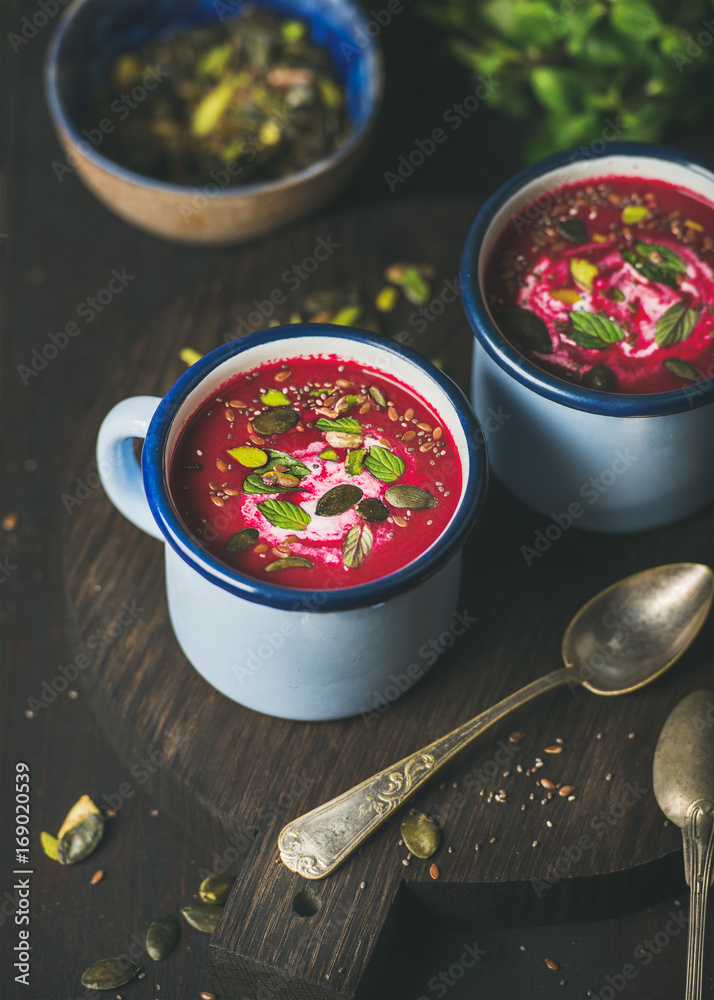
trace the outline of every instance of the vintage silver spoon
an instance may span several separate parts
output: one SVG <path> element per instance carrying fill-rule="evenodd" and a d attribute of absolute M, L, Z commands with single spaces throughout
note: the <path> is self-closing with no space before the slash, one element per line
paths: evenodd
<path fill-rule="evenodd" d="M 682 829 L 685 877 L 691 889 L 687 968 L 686 1000 L 701 1000 L 706 906 L 709 886 L 714 878 L 714 690 L 698 690 L 690 694 L 677 704 L 665 722 L 656 747 L 653 764 L 653 787 L 658 804 L 667 818 Z"/>
<path fill-rule="evenodd" d="M 441 767 L 497 720 L 541 693 L 566 683 L 579 683 L 595 694 L 610 696 L 636 691 L 662 674 L 686 651 L 707 618 L 714 592 L 714 575 L 708 566 L 691 563 L 679 563 L 653 568 L 629 577 L 604 590 L 581 608 L 564 631 L 562 654 L 565 667 L 536 680 L 443 737 L 284 826 L 278 838 L 281 859 L 287 867 L 309 879 L 320 879 L 335 870 L 379 825 Z"/>

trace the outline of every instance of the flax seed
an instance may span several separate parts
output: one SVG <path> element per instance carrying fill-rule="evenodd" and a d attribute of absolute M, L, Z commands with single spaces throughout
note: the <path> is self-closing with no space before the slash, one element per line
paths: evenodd
<path fill-rule="evenodd" d="M 562 747 L 558 745 L 553 745 L 545 748 L 544 751 L 546 753 L 553 754 L 557 754 L 562 752 Z"/>
<path fill-rule="evenodd" d="M 416 432 L 409 430 L 403 435 L 402 440 L 404 442 L 408 442 L 412 440 L 416 437 Z"/>
<path fill-rule="evenodd" d="M 379 445 L 387 450 L 392 451 L 392 443 L 388 439 L 384 438 L 379 438 Z"/>
<path fill-rule="evenodd" d="M 428 433 L 431 433 L 433 429 L 430 424 L 424 422 L 420 422 L 416 424 L 418 428 Z"/>
<path fill-rule="evenodd" d="M 551 790 L 555 789 L 555 784 L 548 779 L 544 778 L 540 780 L 540 784 L 545 788 Z"/>
<path fill-rule="evenodd" d="M 289 555 L 291 550 L 289 546 L 281 544 L 272 548 L 273 554 L 279 557 Z"/>
<path fill-rule="evenodd" d="M 238 399 L 230 400 L 230 406 L 233 408 L 242 409 L 248 405 L 242 401 Z"/>
<path fill-rule="evenodd" d="M 574 790 L 574 786 L 568 785 L 564 785 L 559 790 L 559 796 L 566 797 L 570 795 Z"/>
<path fill-rule="evenodd" d="M 434 862 L 430 867 L 429 872 L 432 879 L 437 880 L 440 875 L 440 871 L 437 865 Z"/>
<path fill-rule="evenodd" d="M 344 379 L 337 379 L 335 384 L 341 388 L 349 388 L 354 384 L 350 380 Z"/>
<path fill-rule="evenodd" d="M 392 520 L 393 518 L 394 523 L 401 527 L 406 527 L 408 524 L 408 520 L 400 515 L 392 515 Z"/>
<path fill-rule="evenodd" d="M 16 512 L 10 512 L 2 518 L 1 526 L 3 530 L 9 532 L 14 530 L 19 522 L 19 514 Z"/>
<path fill-rule="evenodd" d="M 261 543 L 256 545 L 253 550 L 256 554 L 260 554 L 264 553 L 268 550 L 269 546 L 265 543 Z"/>
<path fill-rule="evenodd" d="M 104 871 L 100 869 L 100 870 L 95 871 L 90 880 L 90 884 L 94 885 L 101 881 L 104 876 Z"/>
<path fill-rule="evenodd" d="M 223 472 L 227 471 L 228 466 L 225 462 L 220 459 L 216 461 L 216 466 L 219 471 Z"/>
<path fill-rule="evenodd" d="M 433 439 L 436 441 L 440 440 L 442 438 L 443 432 L 442 428 L 438 425 L 434 430 L 432 434 Z"/>
<path fill-rule="evenodd" d="M 240 495 L 240 491 L 232 488 L 225 487 L 223 490 L 223 494 L 228 497 Z"/>
<path fill-rule="evenodd" d="M 228 406 L 223 412 L 226 419 L 232 423 L 235 421 L 235 414 L 233 410 Z"/>
<path fill-rule="evenodd" d="M 292 373 L 289 369 L 279 371 L 275 374 L 274 379 L 277 382 L 283 382 L 290 378 Z"/>
<path fill-rule="evenodd" d="M 200 995 L 200 1000 L 216 1000 L 215 994 L 207 991 L 203 991 Z"/>
<path fill-rule="evenodd" d="M 397 410 L 393 406 L 389 406 L 387 411 L 389 419 L 395 423 L 399 418 Z"/>
<path fill-rule="evenodd" d="M 256 445 L 261 446 L 265 443 L 265 439 L 259 435 L 251 433 L 248 438 Z"/>
<path fill-rule="evenodd" d="M 551 959 L 545 958 L 545 963 L 548 968 L 553 971 L 558 971 L 560 967 L 557 962 Z"/>
<path fill-rule="evenodd" d="M 210 481 L 209 484 L 209 489 L 214 490 L 216 491 L 220 489 L 219 484 L 214 481 Z"/>
<path fill-rule="evenodd" d="M 367 400 L 360 408 L 358 412 L 363 415 L 371 410 L 371 404 Z"/>
<path fill-rule="evenodd" d="M 420 452 L 427 452 L 431 450 L 434 446 L 435 442 L 433 441 L 425 441 L 420 447 Z"/>
<path fill-rule="evenodd" d="M 525 736 L 527 734 L 524 732 L 514 732 L 509 735 L 508 739 L 510 743 L 515 744 L 519 743 Z"/>
<path fill-rule="evenodd" d="M 295 534 L 290 534 L 284 540 L 286 544 L 290 544 L 295 543 L 300 541 L 300 537 Z"/>
<path fill-rule="evenodd" d="M 410 421 L 414 416 L 414 412 L 413 408 L 409 407 L 405 412 L 404 415 L 404 419 L 408 421 Z"/>

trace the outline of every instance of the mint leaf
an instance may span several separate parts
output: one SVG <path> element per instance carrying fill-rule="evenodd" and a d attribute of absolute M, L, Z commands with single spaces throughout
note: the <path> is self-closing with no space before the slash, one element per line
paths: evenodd
<path fill-rule="evenodd" d="M 647 258 L 630 249 L 622 249 L 621 254 L 622 258 L 627 262 L 643 277 L 650 281 L 667 285 L 673 288 L 677 287 L 673 271 L 669 269 L 665 269 L 658 265 L 650 262 Z M 649 246 L 646 243 L 641 246 Z"/>
<path fill-rule="evenodd" d="M 310 515 L 299 506 L 288 501 L 273 499 L 269 499 L 257 505 L 264 517 L 272 524 L 277 527 L 289 530 L 298 531 L 303 530 L 311 521 Z"/>
<path fill-rule="evenodd" d="M 683 300 L 672 305 L 659 319 L 656 326 L 655 342 L 662 347 L 681 342 L 687 339 L 693 331 L 699 318 L 699 312 L 688 307 Z"/>
<path fill-rule="evenodd" d="M 680 257 L 668 247 L 664 245 L 653 243 L 649 243 L 641 241 L 635 244 L 635 249 L 639 255 L 646 258 L 649 262 L 662 269 L 682 272 L 686 274 L 686 266 Z M 652 253 L 656 253 L 661 259 L 656 261 L 652 259 Z"/>
<path fill-rule="evenodd" d="M 277 450 L 269 449 L 265 449 L 269 456 L 269 461 L 261 470 L 261 474 L 268 471 L 272 471 L 278 464 L 285 466 L 290 473 L 301 478 L 310 474 L 310 469 L 302 462 L 298 459 L 288 454 Z"/>
<path fill-rule="evenodd" d="M 324 418 L 320 418 L 316 421 L 315 426 L 322 431 L 339 431 L 351 433 L 359 433 L 362 429 L 362 424 L 354 418 L 348 417 L 341 417 L 334 420 Z"/>
<path fill-rule="evenodd" d="M 350 568 L 357 568 L 370 553 L 373 543 L 373 535 L 367 523 L 360 523 L 350 528 L 343 541 L 342 552 L 344 565 Z"/>
<path fill-rule="evenodd" d="M 243 485 L 243 491 L 247 494 L 273 494 L 283 492 L 294 491 L 298 487 L 282 486 L 275 484 L 268 484 L 264 483 L 260 475 L 252 474 L 245 478 Z"/>
<path fill-rule="evenodd" d="M 373 476 L 379 480 L 386 483 L 393 482 L 401 476 L 405 470 L 404 462 L 390 451 L 379 446 L 373 446 L 364 460 L 364 465 Z"/>
<path fill-rule="evenodd" d="M 578 311 L 572 311 L 569 316 L 572 329 L 567 333 L 575 343 L 587 349 L 595 349 L 600 350 L 625 338 L 625 333 L 618 325 L 606 317 L 601 315 Z"/>

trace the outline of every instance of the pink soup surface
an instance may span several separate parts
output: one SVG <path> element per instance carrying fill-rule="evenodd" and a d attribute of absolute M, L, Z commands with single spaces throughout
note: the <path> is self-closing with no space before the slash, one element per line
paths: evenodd
<path fill-rule="evenodd" d="M 450 522 L 459 501 L 462 479 L 461 464 L 452 435 L 425 401 L 391 376 L 336 357 L 309 357 L 270 362 L 231 380 L 197 410 L 181 434 L 170 469 L 170 491 L 180 518 L 211 554 L 240 572 L 272 584 L 300 589 L 330 589 L 364 584 L 400 570 L 432 545 Z"/>
<path fill-rule="evenodd" d="M 514 216 L 500 238 L 487 266 L 487 301 L 497 325 L 516 350 L 546 372 L 584 387 L 619 393 L 657 393 L 681 388 L 714 375 L 714 205 L 693 193 L 661 181 L 609 177 L 595 183 L 565 186 L 549 193 L 542 208 L 533 204 Z"/>

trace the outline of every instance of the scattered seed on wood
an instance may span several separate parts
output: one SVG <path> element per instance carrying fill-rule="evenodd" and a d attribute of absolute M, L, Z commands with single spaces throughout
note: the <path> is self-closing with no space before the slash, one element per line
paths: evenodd
<path fill-rule="evenodd" d="M 606 773 L 605 780 L 607 781 L 611 781 L 613 776 L 612 773 L 608 773 L 607 775 Z"/>
<path fill-rule="evenodd" d="M 527 951 L 527 947 L 523 945 L 522 945 L 518 947 L 521 952 L 525 952 Z"/>
<path fill-rule="evenodd" d="M 207 991 L 203 991 L 200 995 L 200 1000 L 216 1000 L 215 994 Z"/>
<path fill-rule="evenodd" d="M 514 732 L 509 735 L 508 739 L 510 743 L 516 744 L 520 742 L 524 738 L 526 734 L 525 732 Z"/>
<path fill-rule="evenodd" d="M 628 735 L 629 740 L 630 739 L 634 739 L 636 735 L 634 732 L 630 732 Z"/>
<path fill-rule="evenodd" d="M 150 816 L 155 817 L 159 816 L 159 810 L 157 809 L 153 809 L 151 810 L 150 811 Z"/>
<path fill-rule="evenodd" d="M 570 801 L 575 801 L 576 797 L 575 795 L 569 795 L 567 800 Z"/>
<path fill-rule="evenodd" d="M 568 785 L 564 785 L 559 790 L 559 795 L 562 797 L 566 797 L 571 794 L 574 790 L 574 786 Z"/>
<path fill-rule="evenodd" d="M 19 513 L 12 511 L 14 512 L 8 512 L 2 519 L 1 525 L 3 530 L 9 532 L 13 531 L 17 526 L 19 522 Z"/>
<path fill-rule="evenodd" d="M 115 989 L 129 982 L 141 971 L 141 967 L 126 956 L 116 958 L 104 959 L 94 964 L 84 971 L 81 978 L 82 986 L 89 989 L 98 990 L 104 990 Z"/>
<path fill-rule="evenodd" d="M 492 837 L 489 841 L 490 844 L 494 844 L 497 842 L 497 838 L 496 837 Z"/>
<path fill-rule="evenodd" d="M 359 885 L 360 890 L 361 889 L 365 889 L 366 887 L 366 882 L 362 881 L 361 881 Z"/>
<path fill-rule="evenodd" d="M 104 875 L 104 870 L 97 870 L 92 876 L 90 880 L 90 885 L 95 885 L 103 879 Z"/>
<path fill-rule="evenodd" d="M 544 752 L 551 754 L 557 754 L 562 752 L 562 746 L 557 745 L 553 745 L 545 748 Z"/>
<path fill-rule="evenodd" d="M 432 879 L 436 880 L 440 877 L 440 872 L 438 867 L 434 862 L 430 867 L 429 872 Z"/>
<path fill-rule="evenodd" d="M 402 864 L 405 866 L 409 866 L 409 861 L 405 858 L 403 859 L 402 860 Z"/>
<path fill-rule="evenodd" d="M 536 839 L 537 840 L 533 840 L 532 845 L 533 848 L 537 847 L 539 843 L 540 842 Z"/>
<path fill-rule="evenodd" d="M 174 949 L 178 942 L 180 933 L 179 924 L 175 916 L 169 914 L 154 920 L 147 929 L 145 941 L 146 950 L 153 961 L 160 961 L 167 957 Z"/>
<path fill-rule="evenodd" d="M 540 780 L 540 784 L 545 788 L 551 790 L 556 788 L 555 784 L 548 779 L 544 778 Z"/>
<path fill-rule="evenodd" d="M 79 698 L 79 694 L 76 690 L 72 689 L 73 690 L 68 691 L 68 698 L 71 700 L 75 700 Z"/>
<path fill-rule="evenodd" d="M 558 971 L 560 967 L 557 962 L 549 958 L 545 958 L 545 963 L 548 968 L 553 971 Z"/>

